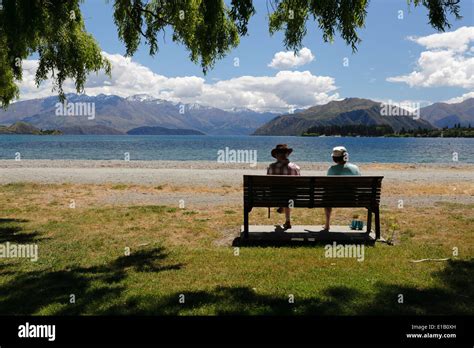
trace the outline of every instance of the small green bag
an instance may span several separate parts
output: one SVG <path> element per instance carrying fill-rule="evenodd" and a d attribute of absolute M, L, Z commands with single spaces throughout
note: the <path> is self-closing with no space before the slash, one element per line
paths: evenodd
<path fill-rule="evenodd" d="M 362 230 L 364 225 L 363 221 L 359 220 L 352 220 L 351 223 L 350 228 L 353 230 Z"/>

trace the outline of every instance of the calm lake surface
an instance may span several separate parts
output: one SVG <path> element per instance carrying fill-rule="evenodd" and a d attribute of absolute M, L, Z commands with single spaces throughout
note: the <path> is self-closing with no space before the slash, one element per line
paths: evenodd
<path fill-rule="evenodd" d="M 330 160 L 331 149 L 335 146 L 342 145 L 347 147 L 352 162 L 377 162 L 386 163 L 391 162 L 414 163 L 453 163 L 453 152 L 458 153 L 458 162 L 463 163 L 474 163 L 474 139 L 462 138 L 387 138 L 339 137 L 241 136 L 94 136 L 75 135 L 60 136 L 0 135 L 0 159 L 13 159 L 18 151 L 23 159 L 52 159 L 105 160 L 123 160 L 126 152 L 130 153 L 130 160 L 176 160 L 181 161 L 198 160 L 217 161 L 218 150 L 225 150 L 226 146 L 231 150 L 257 150 L 257 161 L 271 161 L 270 151 L 277 143 L 286 143 L 295 150 L 291 157 L 295 162 L 300 161 L 325 162 Z"/>

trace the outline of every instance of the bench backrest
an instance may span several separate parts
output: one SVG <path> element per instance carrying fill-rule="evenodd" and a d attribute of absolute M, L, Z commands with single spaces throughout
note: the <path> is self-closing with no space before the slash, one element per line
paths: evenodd
<path fill-rule="evenodd" d="M 309 208 L 322 207 L 363 207 L 370 208 L 379 205 L 380 200 L 382 176 L 295 176 L 273 175 L 244 175 L 244 205 L 246 208 L 259 207 L 274 207 L 289 206 L 291 200 L 294 207 L 305 207 Z"/>

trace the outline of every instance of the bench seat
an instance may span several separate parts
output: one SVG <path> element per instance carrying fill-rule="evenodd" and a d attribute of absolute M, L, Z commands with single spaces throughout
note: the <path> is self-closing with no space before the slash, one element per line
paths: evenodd
<path fill-rule="evenodd" d="M 372 214 L 375 214 L 375 233 L 376 239 L 380 239 L 380 215 L 379 210 L 381 191 L 382 176 L 296 176 L 274 175 L 244 175 L 243 180 L 244 217 L 243 236 L 246 240 L 249 236 L 249 214 L 254 207 L 279 207 L 302 208 L 322 208 L 326 207 L 341 208 L 364 208 L 368 209 L 366 234 L 371 234 L 372 220 Z"/>

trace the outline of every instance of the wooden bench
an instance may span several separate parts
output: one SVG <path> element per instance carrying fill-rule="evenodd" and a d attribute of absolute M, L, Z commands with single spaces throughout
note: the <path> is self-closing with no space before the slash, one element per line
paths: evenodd
<path fill-rule="evenodd" d="M 249 239 L 249 214 L 254 207 L 283 207 L 306 208 L 322 208 L 326 207 L 341 208 L 364 208 L 368 209 L 367 220 L 367 235 L 371 233 L 372 223 L 372 214 L 375 214 L 375 239 L 380 239 L 380 215 L 379 210 L 382 176 L 295 176 L 273 175 L 244 175 L 243 181 L 244 187 L 244 212 L 243 239 Z"/>

